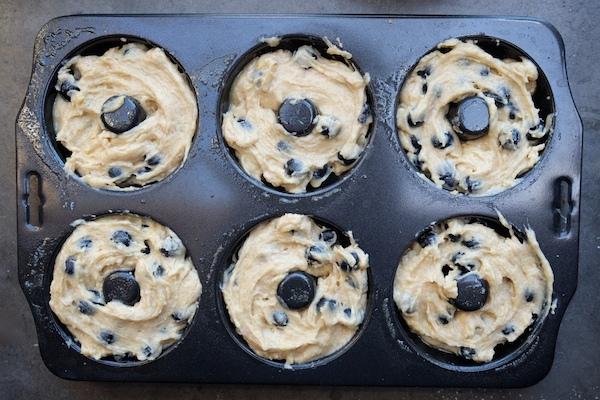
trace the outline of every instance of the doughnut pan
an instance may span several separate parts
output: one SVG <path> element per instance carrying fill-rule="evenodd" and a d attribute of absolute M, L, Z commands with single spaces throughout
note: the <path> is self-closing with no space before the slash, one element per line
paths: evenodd
<path fill-rule="evenodd" d="M 531 385 L 542 379 L 551 369 L 560 322 L 575 289 L 577 280 L 582 127 L 569 90 L 562 39 L 553 27 L 542 20 L 498 17 L 422 16 L 319 16 L 232 15 L 80 16 L 55 18 L 42 28 L 35 42 L 32 79 L 16 124 L 17 159 L 19 280 L 35 319 L 41 355 L 48 368 L 59 377 L 75 380 L 336 385 L 491 387 L 519 387 Z M 497 38 L 528 55 L 546 76 L 556 118 L 553 132 L 538 164 L 516 186 L 497 195 L 481 197 L 455 196 L 420 178 L 401 147 L 395 126 L 395 110 L 402 81 L 422 56 L 449 37 Z M 227 99 L 223 94 L 241 62 L 253 56 L 264 37 L 340 39 L 358 66 L 372 77 L 369 90 L 374 119 L 368 148 L 352 170 L 330 186 L 302 195 L 286 194 L 252 181 L 240 168 L 220 135 L 220 116 Z M 400 321 L 392 297 L 392 284 L 398 261 L 410 242 L 432 222 L 458 216 L 496 217 L 497 209 L 516 227 L 531 226 L 554 272 L 555 311 L 514 344 L 507 345 L 490 364 L 470 364 L 428 348 L 408 332 Z M 180 170 L 163 181 L 131 192 L 115 192 L 93 189 L 66 175 L 53 137 L 51 111 L 57 70 L 62 61 L 89 47 L 119 45 L 121 37 L 149 42 L 166 50 L 183 66 L 197 95 L 200 120 L 189 158 Z M 48 305 L 54 257 L 75 220 L 101 214 L 127 211 L 148 216 L 170 227 L 184 242 L 198 271 L 203 287 L 199 308 L 182 339 L 153 362 L 97 361 L 81 355 Z M 290 369 L 277 362 L 265 361 L 252 354 L 231 326 L 218 288 L 222 273 L 235 246 L 255 224 L 289 212 L 312 215 L 345 231 L 351 230 L 360 246 L 370 255 L 370 285 L 367 317 L 353 340 L 334 356 Z"/>

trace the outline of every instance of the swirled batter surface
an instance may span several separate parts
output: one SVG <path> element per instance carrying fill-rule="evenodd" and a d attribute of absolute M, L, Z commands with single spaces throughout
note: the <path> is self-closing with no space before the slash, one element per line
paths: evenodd
<path fill-rule="evenodd" d="M 479 362 L 486 362 L 493 359 L 494 349 L 498 344 L 515 341 L 535 320 L 545 318 L 551 306 L 553 274 L 549 264 L 539 247 L 532 229 L 525 229 L 525 235 L 516 232 L 501 216 L 500 220 L 506 229 L 506 237 L 500 235 L 493 229 L 475 220 L 456 218 L 434 225 L 423 232 L 401 259 L 394 281 L 394 300 L 408 326 L 425 342 L 431 346 Z M 458 308 L 452 303 L 458 296 L 457 280 L 468 274 L 477 274 L 486 280 L 489 286 L 489 296 L 482 308 L 474 311 L 465 311 Z"/>
<path fill-rule="evenodd" d="M 141 44 L 131 43 L 118 48 L 112 48 L 100 56 L 77 56 L 68 61 L 59 71 L 56 89 L 65 95 L 57 95 L 54 105 L 53 118 L 57 140 L 71 153 L 66 160 L 64 168 L 70 174 L 77 176 L 94 188 L 114 190 L 129 189 L 162 180 L 179 168 L 187 158 L 196 129 L 198 117 L 196 98 L 185 77 L 160 48 L 148 49 Z M 106 128 L 101 119 L 104 103 L 112 97 L 120 95 L 130 96 L 138 100 L 147 117 L 131 130 L 118 134 Z"/>
<path fill-rule="evenodd" d="M 132 215 L 110 215 L 87 222 L 81 220 L 76 223 L 74 230 L 64 243 L 55 261 L 53 278 L 50 289 L 50 308 L 80 344 L 82 354 L 97 359 L 108 356 L 149 361 L 159 356 L 164 349 L 181 338 L 182 332 L 194 316 L 201 291 L 201 285 L 196 271 L 181 241 L 174 232 L 150 219 Z M 140 290 L 139 300 L 131 306 L 115 299 L 108 301 L 103 290 L 105 278 L 118 271 L 128 272 L 134 275 Z"/>
<path fill-rule="evenodd" d="M 309 46 L 302 46 L 294 52 L 278 50 L 261 55 L 248 63 L 233 83 L 230 95 L 230 109 L 224 114 L 222 125 L 223 135 L 228 145 L 233 149 L 243 169 L 258 181 L 263 180 L 275 187 L 281 187 L 289 193 L 304 193 L 309 185 L 317 189 L 331 174 L 339 175 L 348 170 L 364 151 L 372 116 L 367 103 L 366 88 L 370 78 L 346 63 L 323 57 L 317 50 Z M 314 127 L 307 136 L 293 136 L 279 123 L 277 113 L 284 100 L 297 101 L 307 99 L 316 107 L 318 115 L 313 119 Z M 351 54 L 330 45 L 331 52 L 350 58 Z"/>
<path fill-rule="evenodd" d="M 359 248 L 349 231 L 349 245 L 342 246 L 334 232 L 318 225 L 310 217 L 294 214 L 287 214 L 281 217 L 265 222 L 253 229 L 238 253 L 237 258 L 225 273 L 223 283 L 223 295 L 230 318 L 239 333 L 257 355 L 274 360 L 285 360 L 286 365 L 317 360 L 334 352 L 344 346 L 353 337 L 364 318 L 367 300 L 368 280 L 367 274 L 368 255 Z M 316 281 L 314 299 L 306 308 L 299 310 L 288 309 L 277 299 L 277 287 L 289 272 L 302 271 L 314 277 Z"/>
<path fill-rule="evenodd" d="M 457 39 L 450 39 L 438 45 L 438 49 L 422 58 L 406 81 L 401 91 L 399 107 L 397 111 L 397 122 L 401 143 L 412 163 L 428 178 L 441 188 L 457 193 L 477 195 L 489 195 L 512 187 L 520 181 L 520 177 L 537 163 L 552 124 L 552 114 L 542 121 L 532 98 L 538 80 L 538 71 L 533 62 L 524 58 L 517 60 L 508 59 L 502 60 L 493 57 L 471 41 L 463 42 Z M 477 140 L 461 141 L 454 130 L 448 116 L 451 104 L 456 104 L 469 97 L 480 97 L 486 101 L 489 112 L 489 132 Z"/>

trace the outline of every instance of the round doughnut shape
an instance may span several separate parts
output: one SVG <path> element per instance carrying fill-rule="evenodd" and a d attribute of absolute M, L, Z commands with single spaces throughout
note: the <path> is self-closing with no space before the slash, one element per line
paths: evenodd
<path fill-rule="evenodd" d="M 228 110 L 224 113 L 222 121 L 222 134 L 228 146 L 233 149 L 240 165 L 252 178 L 289 193 L 302 193 L 311 188 L 318 188 L 331 176 L 338 176 L 351 168 L 365 150 L 370 125 L 373 119 L 367 100 L 366 88 L 370 79 L 367 73 L 364 77 L 350 62 L 351 54 L 342 50 L 326 40 L 328 54 L 334 54 L 346 62 L 325 57 L 312 45 L 301 45 L 294 50 L 278 49 L 260 55 L 251 60 L 236 77 L 230 89 Z M 305 118 L 314 114 L 312 121 Z"/>
<path fill-rule="evenodd" d="M 436 185 L 451 192 L 478 196 L 495 194 L 512 187 L 521 180 L 521 176 L 531 169 L 538 161 L 552 126 L 553 114 L 549 114 L 544 122 L 541 118 L 532 97 L 536 90 L 539 70 L 533 62 L 523 57 L 519 59 L 499 59 L 486 52 L 473 40 L 449 39 L 421 59 L 407 78 L 401 90 L 397 112 L 397 125 L 401 143 L 409 159 L 422 174 Z M 452 120 L 453 110 L 476 98 L 484 100 L 488 109 L 482 116 L 489 119 L 489 129 L 476 140 L 465 140 L 465 135 Z M 477 115 L 470 117 L 477 120 Z"/>
<path fill-rule="evenodd" d="M 199 277 L 183 244 L 175 233 L 168 228 L 148 218 L 130 214 L 114 214 L 100 217 L 90 221 L 79 220 L 74 223 L 75 228 L 62 246 L 55 260 L 53 278 L 50 287 L 50 308 L 81 346 L 81 353 L 94 359 L 113 356 L 116 360 L 123 359 L 152 360 L 159 356 L 168 346 L 178 341 L 195 314 L 201 292 Z"/>
<path fill-rule="evenodd" d="M 150 48 L 142 43 L 129 43 L 119 47 L 114 47 L 99 55 L 78 55 L 68 60 L 58 73 L 55 89 L 59 92 L 54 101 L 52 115 L 56 140 L 70 153 L 66 159 L 64 167 L 68 173 L 79 178 L 92 187 L 111 190 L 129 190 L 162 180 L 178 169 L 187 158 L 196 129 L 198 120 L 196 97 L 188 82 L 187 78 L 169 58 L 161 48 L 156 47 Z"/>
<path fill-rule="evenodd" d="M 368 282 L 368 255 L 358 247 L 350 231 L 346 234 L 348 243 L 344 246 L 333 230 L 320 226 L 309 216 L 295 214 L 287 214 L 262 223 L 251 231 L 223 276 L 222 289 L 223 297 L 229 316 L 237 331 L 256 354 L 269 360 L 284 361 L 287 366 L 318 360 L 335 352 L 351 340 L 364 319 L 367 302 Z M 309 298 L 311 303 L 294 308 L 281 299 L 281 283 L 290 283 L 290 276 L 311 276 L 295 285 L 301 299 Z M 305 287 L 306 279 L 314 282 L 314 291 L 308 296 Z"/>
<path fill-rule="evenodd" d="M 542 322 L 551 308 L 553 275 L 550 265 L 540 249 L 534 233 L 530 228 L 525 229 L 525 235 L 516 230 L 499 214 L 500 224 L 495 228 L 484 220 L 476 218 L 456 218 L 432 225 L 422 232 L 402 257 L 395 275 L 393 290 L 394 301 L 408 327 L 428 345 L 439 350 L 456 354 L 466 360 L 482 363 L 493 361 L 496 345 L 517 340 L 535 321 Z M 475 286 L 479 291 L 471 292 Z M 461 290 L 468 293 L 461 296 Z"/>

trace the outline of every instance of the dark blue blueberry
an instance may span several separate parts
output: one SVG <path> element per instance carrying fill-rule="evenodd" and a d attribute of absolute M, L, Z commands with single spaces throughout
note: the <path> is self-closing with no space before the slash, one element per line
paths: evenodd
<path fill-rule="evenodd" d="M 136 172 L 137 175 L 141 175 L 149 172 L 153 170 L 149 167 L 145 167 L 141 169 Z"/>
<path fill-rule="evenodd" d="M 66 274 L 71 275 L 73 275 L 75 270 L 75 263 L 76 259 L 72 257 L 69 257 L 65 262 L 64 269 Z"/>
<path fill-rule="evenodd" d="M 476 179 L 472 179 L 472 178 L 468 176 L 465 178 L 465 182 L 467 187 L 467 192 L 471 193 L 481 188 L 482 184 L 481 180 Z"/>
<path fill-rule="evenodd" d="M 112 239 L 115 243 L 119 243 L 124 245 L 128 247 L 131 243 L 132 239 L 132 236 L 126 231 L 122 230 L 118 230 L 113 234 Z"/>
<path fill-rule="evenodd" d="M 178 249 L 179 248 L 173 249 L 169 249 L 161 248 L 160 250 L 163 255 L 168 258 L 169 257 L 171 257 L 177 253 Z"/>
<path fill-rule="evenodd" d="M 252 130 L 253 126 L 249 121 L 245 119 L 240 118 L 236 120 L 243 128 L 248 130 Z"/>
<path fill-rule="evenodd" d="M 371 115 L 371 112 L 370 107 L 368 103 L 364 103 L 361 113 L 358 118 L 359 123 L 363 123 L 362 124 L 366 123 Z"/>
<path fill-rule="evenodd" d="M 291 147 L 290 143 L 288 141 L 284 140 L 280 140 L 277 144 L 277 148 L 279 151 L 286 152 L 290 151 Z"/>
<path fill-rule="evenodd" d="M 431 66 L 428 65 L 423 68 L 423 69 L 416 72 L 421 78 L 426 79 L 431 73 Z"/>
<path fill-rule="evenodd" d="M 109 177 L 112 178 L 116 178 L 122 175 L 122 171 L 120 168 L 116 167 L 111 167 L 108 172 Z"/>
<path fill-rule="evenodd" d="M 324 136 L 329 137 L 330 130 L 329 127 L 322 125 L 319 129 L 319 133 L 320 133 Z"/>
<path fill-rule="evenodd" d="M 338 158 L 338 159 L 343 165 L 347 166 L 352 164 L 357 160 L 355 159 L 347 159 L 343 157 L 339 152 L 337 156 Z"/>
<path fill-rule="evenodd" d="M 441 324 L 445 325 L 449 323 L 447 316 L 443 315 L 438 315 L 438 320 Z"/>
<path fill-rule="evenodd" d="M 407 123 L 408 123 L 410 127 L 417 127 L 421 126 L 424 122 L 425 121 L 421 121 L 413 122 L 411 115 L 409 114 L 407 117 Z"/>
<path fill-rule="evenodd" d="M 70 102 L 72 97 L 67 93 L 74 90 L 76 91 L 80 91 L 80 89 L 76 86 L 68 81 L 67 82 L 66 80 L 61 83 L 59 92 L 63 97 L 66 100 Z"/>
<path fill-rule="evenodd" d="M 278 326 L 283 327 L 288 325 L 289 321 L 287 314 L 284 311 L 280 310 L 276 310 L 273 314 L 273 321 L 276 326 Z"/>
<path fill-rule="evenodd" d="M 310 265 L 320 263 L 322 262 L 322 258 L 324 254 L 325 254 L 327 250 L 321 245 L 315 245 L 307 248 L 306 253 L 306 257 Z"/>
<path fill-rule="evenodd" d="M 346 260 L 344 259 L 339 265 L 342 270 L 346 272 L 350 272 L 359 268 L 359 257 L 357 253 L 355 252 L 351 252 L 351 254 L 354 260 L 352 265 Z"/>
<path fill-rule="evenodd" d="M 155 155 L 146 161 L 149 166 L 154 166 L 158 165 L 161 161 L 161 157 L 159 155 Z"/>
<path fill-rule="evenodd" d="M 457 252 L 453 254 L 451 259 L 452 263 L 456 263 L 457 260 L 466 254 L 462 251 L 457 251 Z M 459 236 L 460 238 L 460 235 Z"/>
<path fill-rule="evenodd" d="M 152 354 L 152 348 L 150 346 L 146 346 L 143 350 L 143 353 L 145 357 L 150 357 Z"/>
<path fill-rule="evenodd" d="M 355 289 L 357 288 L 356 282 L 354 281 L 350 275 L 349 274 L 346 278 L 345 282 L 352 288 Z"/>
<path fill-rule="evenodd" d="M 454 270 L 447 264 L 445 264 L 442 268 L 442 270 L 443 276 L 447 276 L 451 270 Z"/>
<path fill-rule="evenodd" d="M 321 179 L 330 174 L 330 169 L 329 165 L 324 165 L 322 168 L 313 170 L 312 177 L 313 175 L 313 178 L 318 180 Z"/>
<path fill-rule="evenodd" d="M 404 304 L 403 306 L 402 313 L 405 315 L 409 315 L 413 314 L 416 310 L 416 305 L 414 301 L 407 301 L 408 304 Z"/>
<path fill-rule="evenodd" d="M 465 266 L 460 263 L 455 263 L 454 265 L 457 267 L 460 272 L 461 276 L 462 275 L 466 274 L 471 271 L 470 270 L 467 266 Z"/>
<path fill-rule="evenodd" d="M 307 48 L 305 48 L 306 52 L 309 56 L 315 60 L 317 60 L 318 59 L 316 54 L 312 51 Z"/>
<path fill-rule="evenodd" d="M 513 333 L 515 330 L 513 325 L 506 325 L 502 330 L 502 334 L 507 335 L 507 336 Z"/>
<path fill-rule="evenodd" d="M 105 330 L 100 332 L 100 336 L 103 341 L 108 344 L 111 344 L 115 342 L 116 340 L 116 336 L 113 331 Z"/>
<path fill-rule="evenodd" d="M 343 311 L 347 318 L 350 318 L 352 313 L 352 310 L 349 308 L 345 308 Z"/>
<path fill-rule="evenodd" d="M 488 76 L 490 71 L 489 68 L 484 66 L 480 70 L 480 76 L 484 76 L 482 77 Z"/>
<path fill-rule="evenodd" d="M 443 187 L 448 190 L 453 190 L 456 186 L 457 182 L 454 175 L 454 170 L 446 169 L 448 170 L 443 171 L 443 173 L 438 177 L 443 181 L 444 181 Z"/>
<path fill-rule="evenodd" d="M 529 130 L 531 131 L 529 132 L 535 132 L 542 131 L 544 128 L 545 124 L 543 120 L 541 119 L 540 119 L 537 125 L 531 126 Z"/>
<path fill-rule="evenodd" d="M 517 129 L 513 129 L 510 134 L 510 137 L 503 143 L 502 144 L 502 148 L 508 150 L 516 150 L 521 138 L 521 134 L 520 133 Z"/>
<path fill-rule="evenodd" d="M 470 238 L 472 239 L 462 241 L 461 244 L 468 248 L 476 248 L 480 246 L 480 243 L 473 238 Z"/>
<path fill-rule="evenodd" d="M 483 93 L 485 96 L 493 99 L 497 108 L 499 109 L 504 107 L 506 105 L 504 99 L 496 93 L 488 91 L 483 92 Z"/>
<path fill-rule="evenodd" d="M 329 310 L 333 311 L 337 306 L 337 302 L 335 300 L 331 299 L 329 299 L 328 302 L 328 306 Z"/>
<path fill-rule="evenodd" d="M 425 94 L 427 93 L 428 87 L 427 83 L 424 83 L 422 86 L 422 93 Z"/>
<path fill-rule="evenodd" d="M 158 277 L 160 277 L 164 275 L 164 268 L 160 265 L 158 265 L 158 266 L 154 272 L 153 271 L 153 276 Z"/>
<path fill-rule="evenodd" d="M 525 298 L 526 302 L 530 302 L 534 301 L 536 296 L 534 291 L 530 289 L 527 289 L 525 292 Z"/>
<path fill-rule="evenodd" d="M 519 241 L 521 243 L 523 243 L 527 241 L 527 236 L 523 233 L 517 229 L 513 229 L 514 235 Z"/>
<path fill-rule="evenodd" d="M 83 314 L 88 315 L 92 315 L 96 312 L 95 311 L 89 303 L 85 301 L 79 301 L 78 306 L 78 310 Z"/>
<path fill-rule="evenodd" d="M 86 237 L 79 239 L 79 244 L 80 248 L 84 249 L 85 248 L 91 248 L 93 243 L 91 239 Z"/>
<path fill-rule="evenodd" d="M 437 233 L 433 231 L 433 229 L 431 226 L 427 228 L 417 237 L 417 241 L 422 248 L 424 248 L 436 242 L 437 238 Z"/>
<path fill-rule="evenodd" d="M 332 230 L 326 230 L 322 232 L 321 232 L 319 236 L 319 240 L 323 241 L 328 244 L 330 245 L 334 244 L 337 240 L 337 234 Z"/>
<path fill-rule="evenodd" d="M 301 172 L 303 168 L 304 167 L 302 162 L 298 160 L 294 159 L 289 159 L 286 163 L 284 169 L 285 167 L 285 171 L 288 176 L 292 176 L 293 174 Z"/>
<path fill-rule="evenodd" d="M 103 298 L 99 292 L 93 289 L 88 289 L 88 291 L 94 295 L 94 300 L 92 300 L 92 303 L 96 305 L 104 306 L 105 305 L 103 302 Z"/>
<path fill-rule="evenodd" d="M 423 165 L 424 163 L 419 158 L 420 150 L 417 150 L 414 155 L 411 161 L 416 168 L 420 171 L 424 170 L 423 169 Z"/>
<path fill-rule="evenodd" d="M 410 135 L 410 137 L 411 143 L 414 149 L 418 151 L 419 149 L 420 151 L 422 147 L 418 140 L 414 135 Z"/>
<path fill-rule="evenodd" d="M 328 301 L 326 298 L 322 297 L 316 304 L 315 306 L 318 313 L 320 313 L 322 308 Z"/>
<path fill-rule="evenodd" d="M 510 102 L 511 94 L 510 95 L 510 91 L 507 86 L 503 86 L 502 85 L 501 90 L 503 96 L 506 100 L 507 104 Z"/>
<path fill-rule="evenodd" d="M 454 138 L 450 132 L 446 132 L 443 134 L 443 138 L 441 141 L 437 136 L 433 136 L 431 140 L 433 146 L 438 149 L 445 149 L 452 145 L 454 141 Z"/>
<path fill-rule="evenodd" d="M 144 242 L 145 248 L 141 250 L 141 253 L 146 254 L 150 254 L 151 250 L 150 245 L 148 240 L 144 240 Z"/>
<path fill-rule="evenodd" d="M 537 320 L 539 316 L 537 313 L 532 313 L 532 322 L 538 321 Z"/>
<path fill-rule="evenodd" d="M 174 320 L 178 322 L 182 321 L 183 317 L 182 313 L 178 311 L 176 311 L 171 314 L 173 315 L 171 315 Z"/>
<path fill-rule="evenodd" d="M 461 240 L 461 235 L 448 234 L 448 239 L 449 237 L 450 241 L 455 243 Z"/>
<path fill-rule="evenodd" d="M 477 354 L 475 349 L 467 347 L 461 347 L 460 350 L 460 355 L 464 358 L 470 360 L 472 360 L 476 355 Z"/>

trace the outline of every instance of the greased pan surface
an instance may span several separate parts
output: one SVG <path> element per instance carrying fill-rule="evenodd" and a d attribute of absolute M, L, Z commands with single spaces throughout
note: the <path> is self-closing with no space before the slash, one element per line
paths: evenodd
<path fill-rule="evenodd" d="M 42 358 L 51 371 L 62 378 L 86 380 L 348 385 L 516 387 L 531 385 L 544 377 L 551 368 L 559 323 L 575 290 L 577 273 L 582 130 L 568 87 L 562 41 L 556 30 L 541 20 L 489 17 L 315 16 L 169 15 L 165 16 L 75 16 L 53 19 L 42 29 L 36 40 L 32 78 L 16 127 L 17 157 L 19 279 L 35 318 Z M 399 143 L 395 119 L 398 96 L 403 80 L 420 58 L 441 42 L 452 37 L 493 37 L 519 49 L 535 62 L 548 80 L 556 116 L 554 129 L 538 164 L 515 187 L 493 196 L 478 197 L 458 196 L 439 189 L 419 177 Z M 352 170 L 331 186 L 301 195 L 286 194 L 265 187 L 249 178 L 236 163 L 220 133 L 221 112 L 227 109 L 225 93 L 234 73 L 261 45 L 260 39 L 276 36 L 339 39 L 358 67 L 371 75 L 369 91 L 374 118 L 368 149 Z M 430 353 L 402 326 L 392 296 L 393 278 L 400 258 L 413 239 L 432 222 L 463 215 L 496 218 L 496 209 L 515 227 L 531 226 L 553 270 L 555 310 L 524 339 L 487 364 L 467 364 Z M 199 124 L 189 157 L 181 169 L 163 181 L 131 192 L 115 192 L 93 189 L 64 173 L 61 157 L 52 138 L 51 111 L 57 70 L 63 61 L 92 45 L 117 44 L 121 37 L 150 42 L 173 56 L 188 75 L 198 100 Z M 204 287 L 197 313 L 181 340 L 154 361 L 124 363 L 94 360 L 79 354 L 48 305 L 54 256 L 76 220 L 113 212 L 127 212 L 148 216 L 170 227 L 187 247 Z M 346 231 L 350 230 L 370 259 L 370 286 L 367 317 L 353 341 L 335 356 L 289 369 L 280 363 L 261 360 L 245 347 L 228 320 L 218 284 L 238 241 L 257 223 L 286 213 L 306 213 Z"/>

